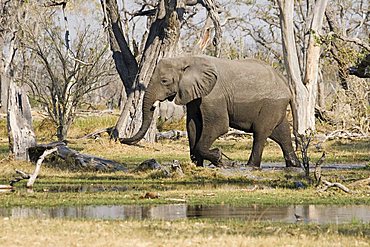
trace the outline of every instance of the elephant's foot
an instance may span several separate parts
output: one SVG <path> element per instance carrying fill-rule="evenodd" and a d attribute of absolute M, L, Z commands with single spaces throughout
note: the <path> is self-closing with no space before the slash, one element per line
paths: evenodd
<path fill-rule="evenodd" d="M 215 149 L 208 150 L 203 150 L 199 149 L 194 152 L 194 154 L 191 154 L 191 158 L 194 163 L 196 163 L 197 166 L 201 166 L 204 167 L 203 162 L 204 160 L 208 160 L 214 165 L 218 167 L 222 166 L 222 159 L 221 161 L 222 155 L 220 154 L 222 154 L 221 150 L 219 148 L 215 148 Z"/>
<path fill-rule="evenodd" d="M 196 164 L 197 167 L 204 167 L 204 159 L 200 157 L 193 154 L 190 155 L 191 161 L 195 164 Z"/>
<path fill-rule="evenodd" d="M 254 162 L 250 161 L 248 161 L 246 166 L 249 167 L 253 168 L 251 169 L 254 170 L 261 170 L 260 164 L 255 164 Z"/>
<path fill-rule="evenodd" d="M 198 161 L 196 163 L 197 168 L 198 167 L 204 167 L 204 160 L 203 159 Z"/>

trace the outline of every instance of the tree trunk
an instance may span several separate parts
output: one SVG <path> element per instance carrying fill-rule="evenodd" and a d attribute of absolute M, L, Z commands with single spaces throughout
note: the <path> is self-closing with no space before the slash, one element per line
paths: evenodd
<path fill-rule="evenodd" d="M 295 117 L 294 122 L 295 133 L 304 135 L 307 129 L 315 130 L 315 116 L 314 116 L 317 93 L 317 81 L 320 51 L 320 47 L 315 41 L 321 30 L 324 13 L 327 4 L 327 0 L 318 0 L 315 5 L 311 22 L 310 29 L 309 43 L 307 51 L 305 71 L 301 74 L 294 35 L 294 0 L 278 0 L 282 37 L 283 48 L 286 68 L 289 80 L 290 87 L 293 95 L 293 99 L 292 110 Z"/>
<path fill-rule="evenodd" d="M 180 31 L 180 22 L 185 4 L 177 3 L 182 1 L 170 0 L 161 0 L 157 10 L 155 19 L 151 24 L 149 33 L 146 40 L 144 49 L 139 66 L 135 67 L 135 59 L 128 47 L 126 39 L 124 37 L 118 12 L 117 3 L 115 0 L 106 0 L 106 6 L 102 0 L 103 9 L 106 9 L 106 20 L 111 20 L 108 27 L 111 46 L 117 69 L 124 83 L 127 95 L 127 100 L 116 126 L 116 133 L 114 137 L 128 137 L 133 135 L 140 128 L 142 119 L 141 107 L 144 93 L 147 86 L 158 61 L 164 57 L 171 57 L 177 53 L 177 47 Z M 146 135 L 145 140 L 152 142 L 155 140 L 156 124 L 154 120 Z M 154 119 L 159 115 L 156 111 Z"/>
<path fill-rule="evenodd" d="M 29 160 L 27 149 L 36 145 L 36 140 L 35 135 L 33 131 L 32 125 L 32 121 L 31 108 L 29 103 L 28 98 L 24 90 L 17 86 L 13 83 L 11 83 L 9 89 L 8 111 L 7 116 L 8 133 L 9 139 L 10 150 L 14 155 L 16 159 L 21 160 Z"/>
<path fill-rule="evenodd" d="M 5 69 L 3 64 L 1 60 L 3 59 L 0 59 L 0 113 L 6 113 L 7 109 L 8 90 L 9 88 L 9 81 L 5 73 Z M 1 44 L 0 42 L 0 47 L 2 47 Z"/>
<path fill-rule="evenodd" d="M 326 97 L 325 92 L 325 86 L 323 77 L 321 72 L 319 70 L 318 85 L 317 103 L 317 104 L 320 109 L 325 110 L 326 107 L 325 104 Z"/>
<path fill-rule="evenodd" d="M 119 129 L 121 130 L 120 136 L 122 135 L 127 136 L 127 134 L 130 136 L 137 132 L 141 125 L 142 119 L 141 107 L 145 90 L 142 90 L 147 87 L 156 65 L 161 58 L 166 57 L 171 57 L 178 53 L 177 47 L 180 31 L 180 20 L 177 12 L 176 11 L 176 1 L 170 0 L 165 8 L 162 6 L 158 9 L 157 18 L 151 26 L 148 38 L 146 44 L 144 54 L 141 61 L 139 71 L 139 75 L 136 81 L 138 85 L 134 93 L 134 97 L 129 115 L 133 116 L 130 120 L 125 122 Z M 150 142 L 154 142 L 156 133 L 156 120 L 158 116 L 158 110 L 156 110 L 154 114 L 153 122 L 144 138 L 145 139 Z"/>

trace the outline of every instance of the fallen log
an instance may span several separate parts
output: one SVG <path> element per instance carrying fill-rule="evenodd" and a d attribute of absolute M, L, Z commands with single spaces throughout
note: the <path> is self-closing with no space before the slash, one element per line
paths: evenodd
<path fill-rule="evenodd" d="M 169 130 L 171 131 L 160 132 L 156 134 L 156 140 L 169 139 L 173 140 L 177 140 L 181 138 L 182 137 L 187 137 L 187 133 L 186 131 L 174 130 Z"/>
<path fill-rule="evenodd" d="M 106 172 L 125 171 L 125 172 L 129 170 L 123 165 L 117 162 L 110 160 L 91 155 L 86 154 L 82 154 L 68 147 L 65 142 L 53 142 L 53 143 L 37 145 L 28 149 L 29 155 L 31 161 L 36 162 L 45 151 L 46 150 L 56 148 L 55 154 L 50 156 L 55 158 L 59 158 L 66 162 L 68 168 L 73 169 L 79 170 L 102 171 Z"/>

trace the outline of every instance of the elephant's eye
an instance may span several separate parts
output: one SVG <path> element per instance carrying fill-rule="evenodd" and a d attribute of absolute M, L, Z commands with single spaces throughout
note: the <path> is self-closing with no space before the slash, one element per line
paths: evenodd
<path fill-rule="evenodd" d="M 171 83 L 172 82 L 168 79 L 162 79 L 161 82 L 161 84 L 167 85 Z"/>
<path fill-rule="evenodd" d="M 186 66 L 181 70 L 186 71 L 190 66 L 190 65 L 188 65 Z"/>

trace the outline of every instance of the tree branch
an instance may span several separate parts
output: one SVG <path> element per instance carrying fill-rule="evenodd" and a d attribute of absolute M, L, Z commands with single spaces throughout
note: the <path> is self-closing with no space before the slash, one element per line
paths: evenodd
<path fill-rule="evenodd" d="M 215 2 L 213 1 L 215 0 L 203 0 L 204 6 L 207 10 L 208 11 L 208 15 L 207 15 L 213 22 L 215 33 L 213 39 L 213 44 L 215 48 L 215 56 L 218 57 L 220 56 L 221 48 L 221 44 L 222 32 L 221 28 L 219 14 L 218 16 L 219 9 Z"/>
<path fill-rule="evenodd" d="M 35 181 L 40 171 L 41 167 L 41 165 L 43 161 L 46 157 L 47 156 L 58 150 L 57 147 L 53 147 L 55 148 L 45 150 L 43 154 L 39 157 L 38 161 L 37 161 L 35 169 L 32 175 L 30 175 L 30 177 L 27 183 L 27 188 L 32 188 Z"/>

